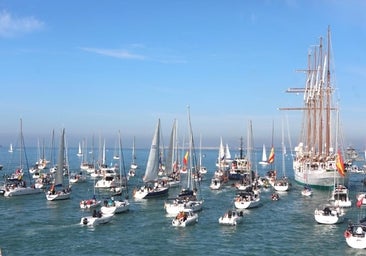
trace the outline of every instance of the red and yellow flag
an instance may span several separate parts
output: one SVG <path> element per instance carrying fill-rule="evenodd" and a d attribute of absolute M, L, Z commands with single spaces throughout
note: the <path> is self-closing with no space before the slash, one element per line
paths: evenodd
<path fill-rule="evenodd" d="M 183 164 L 186 165 L 187 165 L 188 161 L 189 152 L 187 151 L 183 159 Z"/>
<path fill-rule="evenodd" d="M 336 159 L 336 165 L 337 169 L 341 176 L 345 176 L 345 169 L 343 159 L 340 151 L 338 151 Z"/>
<path fill-rule="evenodd" d="M 273 163 L 275 158 L 274 147 L 272 146 L 268 160 L 268 163 L 272 164 Z"/>

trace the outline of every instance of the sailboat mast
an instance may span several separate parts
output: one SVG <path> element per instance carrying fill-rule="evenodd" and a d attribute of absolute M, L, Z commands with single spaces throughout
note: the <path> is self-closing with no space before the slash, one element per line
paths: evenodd
<path fill-rule="evenodd" d="M 189 157 L 188 174 L 188 187 L 190 190 L 193 186 L 192 185 L 192 181 L 193 161 L 192 151 L 193 143 L 193 138 L 191 125 L 190 112 L 190 108 L 188 105 L 187 109 L 188 119 L 189 137 Z"/>
<path fill-rule="evenodd" d="M 63 178 L 63 174 L 64 160 L 65 154 L 64 150 L 65 146 L 64 134 L 65 130 L 63 128 L 60 141 L 60 145 L 59 152 L 57 170 L 55 180 L 55 186 L 61 186 L 62 184 Z"/>
<path fill-rule="evenodd" d="M 23 157 L 22 153 L 24 141 L 22 129 L 22 119 L 20 119 L 20 167 L 19 167 L 22 171 L 23 167 Z"/>

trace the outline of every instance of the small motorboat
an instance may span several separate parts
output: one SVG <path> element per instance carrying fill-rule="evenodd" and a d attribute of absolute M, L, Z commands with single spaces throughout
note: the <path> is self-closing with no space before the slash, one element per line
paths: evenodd
<path fill-rule="evenodd" d="M 219 223 L 224 225 L 228 225 L 235 226 L 239 223 L 241 223 L 243 218 L 243 213 L 242 211 L 230 210 L 229 210 L 222 216 L 218 219 Z"/>
<path fill-rule="evenodd" d="M 81 225 L 88 226 L 93 226 L 110 222 L 114 214 L 103 214 L 100 212 L 96 212 L 96 210 L 95 209 L 92 216 L 82 217 L 80 223 Z"/>
<path fill-rule="evenodd" d="M 172 225 L 176 227 L 184 227 L 195 224 L 197 221 L 198 223 L 198 214 L 193 212 L 193 210 L 189 209 L 184 209 L 184 210 L 179 212 L 176 217 L 172 220 Z"/>

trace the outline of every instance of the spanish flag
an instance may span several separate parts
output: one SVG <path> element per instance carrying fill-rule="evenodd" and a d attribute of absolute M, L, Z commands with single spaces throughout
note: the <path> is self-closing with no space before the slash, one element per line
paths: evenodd
<path fill-rule="evenodd" d="M 268 160 L 268 163 L 272 164 L 273 163 L 275 158 L 274 147 L 272 146 Z"/>
<path fill-rule="evenodd" d="M 184 157 L 183 162 L 184 165 L 187 165 L 188 161 L 189 152 L 187 151 Z"/>
<path fill-rule="evenodd" d="M 340 176 L 345 176 L 345 169 L 343 159 L 340 151 L 338 151 L 336 159 L 336 165 L 338 172 L 342 175 Z"/>

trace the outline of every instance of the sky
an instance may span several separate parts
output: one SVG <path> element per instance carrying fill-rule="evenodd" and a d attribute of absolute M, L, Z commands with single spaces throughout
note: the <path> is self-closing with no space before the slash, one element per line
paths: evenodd
<path fill-rule="evenodd" d="M 246 138 L 248 123 L 252 121 L 254 145 L 271 144 L 273 126 L 276 138 L 281 137 L 281 120 L 286 116 L 289 133 L 296 139 L 299 133 L 301 113 L 290 111 L 285 114 L 277 108 L 302 106 L 302 96 L 284 93 L 287 88 L 305 86 L 305 76 L 295 70 L 306 68 L 309 49 L 319 42 L 321 36 L 325 37 L 330 25 L 336 78 L 335 83 L 345 144 L 364 149 L 366 145 L 365 97 L 366 93 L 366 2 L 361 0 L 340 1 L 322 0 L 256 0 L 231 0 L 227 1 L 211 0 L 129 0 L 89 1 L 1 0 L 0 5 L 0 67 L 1 109 L 0 144 L 5 145 L 16 140 L 20 130 L 19 123 L 22 118 L 24 137 L 28 144 L 35 144 L 39 138 L 49 140 L 53 129 L 58 132 L 65 127 L 70 146 L 74 146 L 84 138 L 90 138 L 94 135 L 105 137 L 112 148 L 119 129 L 126 147 L 132 146 L 132 137 L 136 137 L 136 147 L 149 147 L 157 121 L 160 117 L 164 137 L 167 145 L 173 120 L 177 118 L 180 136 L 186 134 L 188 105 L 190 110 L 193 131 L 196 138 L 201 136 L 203 146 L 219 146 L 220 137 L 233 148 L 238 148 L 240 136 Z"/>

